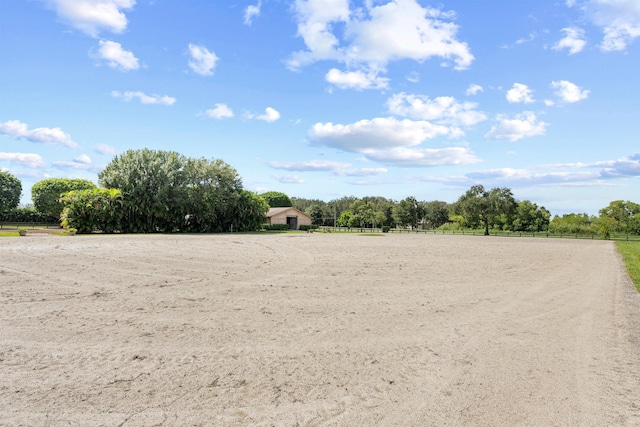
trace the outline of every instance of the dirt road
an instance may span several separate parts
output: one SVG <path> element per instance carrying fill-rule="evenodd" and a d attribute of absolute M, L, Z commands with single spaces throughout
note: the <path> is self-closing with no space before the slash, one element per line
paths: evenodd
<path fill-rule="evenodd" d="M 32 236 L 0 239 L 0 426 L 38 425 L 117 426 L 188 425 L 225 426 L 479 426 L 640 426 L 640 296 L 630 284 L 612 242 L 548 239 L 418 235 L 361 236 L 314 233 L 295 235 Z"/>

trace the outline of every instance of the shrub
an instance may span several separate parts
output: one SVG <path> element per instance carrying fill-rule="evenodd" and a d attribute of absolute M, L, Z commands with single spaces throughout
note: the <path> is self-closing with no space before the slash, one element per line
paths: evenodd
<path fill-rule="evenodd" d="M 307 231 L 314 230 L 318 228 L 318 226 L 314 224 L 310 225 L 309 225 L 304 224 L 299 226 L 299 230 L 303 231 Z"/>
<path fill-rule="evenodd" d="M 277 231 L 288 230 L 289 226 L 286 224 L 265 224 L 263 227 L 264 230 L 271 231 Z"/>
<path fill-rule="evenodd" d="M 41 213 L 32 208 L 17 208 L 9 211 L 0 213 L 0 222 L 17 223 L 32 223 L 55 224 L 60 222 L 57 217 Z"/>
<path fill-rule="evenodd" d="M 387 233 L 389 232 L 391 227 L 389 226 L 382 226 L 381 229 L 383 233 Z"/>

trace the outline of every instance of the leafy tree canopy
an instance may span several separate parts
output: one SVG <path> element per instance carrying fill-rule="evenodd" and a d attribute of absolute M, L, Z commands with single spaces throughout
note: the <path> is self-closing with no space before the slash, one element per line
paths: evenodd
<path fill-rule="evenodd" d="M 506 188 L 494 188 L 488 191 L 481 185 L 477 185 L 471 187 L 464 195 L 460 197 L 456 203 L 455 211 L 464 217 L 465 221 L 471 224 L 478 223 L 483 223 L 485 231 L 484 234 L 489 236 L 489 223 L 495 221 L 502 215 L 512 215 L 515 210 L 517 205 L 510 189 Z"/>
<path fill-rule="evenodd" d="M 8 211 L 17 207 L 19 203 L 22 190 L 22 185 L 20 180 L 9 172 L 1 171 L 0 169 L 0 212 Z"/>
<path fill-rule="evenodd" d="M 281 207 L 292 207 L 293 205 L 292 200 L 285 193 L 273 191 L 270 191 L 259 195 L 268 203 L 270 208 Z"/>
<path fill-rule="evenodd" d="M 32 201 L 35 209 L 40 212 L 57 217 L 59 217 L 64 207 L 64 203 L 60 199 L 63 194 L 73 190 L 83 190 L 97 188 L 93 182 L 83 179 L 50 178 L 42 180 L 33 185 L 32 190 Z"/>

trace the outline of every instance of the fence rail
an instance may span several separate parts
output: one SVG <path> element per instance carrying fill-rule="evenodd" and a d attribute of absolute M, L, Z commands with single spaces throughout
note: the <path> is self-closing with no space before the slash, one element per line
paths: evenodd
<path fill-rule="evenodd" d="M 536 232 L 518 232 L 490 230 L 490 235 L 500 237 L 519 237 L 542 238 L 562 238 L 590 240 L 599 240 L 640 241 L 640 235 L 627 234 L 623 233 L 612 233 L 607 240 L 603 236 L 596 234 L 566 233 Z M 479 236 L 484 235 L 484 230 L 436 230 L 406 229 L 390 228 L 389 233 L 448 235 L 456 235 Z M 382 233 L 382 228 L 337 227 L 323 226 L 319 229 L 329 232 L 360 233 Z"/>
<path fill-rule="evenodd" d="M 5 222 L 0 222 L 0 229 L 7 228 L 14 228 L 18 227 L 25 228 L 61 228 L 60 223 L 50 223 L 42 222 L 44 223 L 36 222 L 16 222 L 9 221 Z"/>

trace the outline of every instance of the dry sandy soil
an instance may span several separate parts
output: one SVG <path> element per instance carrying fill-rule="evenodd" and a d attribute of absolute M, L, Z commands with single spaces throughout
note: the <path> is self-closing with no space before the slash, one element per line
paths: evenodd
<path fill-rule="evenodd" d="M 210 426 L 503 426 L 640 426 L 640 295 L 635 291 L 611 242 L 550 239 L 417 235 L 360 236 L 316 233 L 269 235 L 32 236 L 0 239 L 0 425 L 111 426 L 205 425 Z"/>

